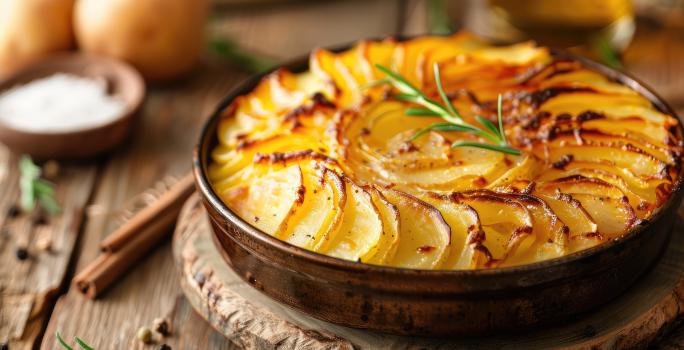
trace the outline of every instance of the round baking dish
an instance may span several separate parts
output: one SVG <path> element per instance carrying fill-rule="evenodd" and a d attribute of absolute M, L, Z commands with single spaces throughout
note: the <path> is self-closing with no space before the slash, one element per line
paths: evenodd
<path fill-rule="evenodd" d="M 266 295 L 316 318 L 347 326 L 405 335 L 435 336 L 472 335 L 520 329 L 558 322 L 606 303 L 624 291 L 644 273 L 659 257 L 669 239 L 672 225 L 683 194 L 682 183 L 684 172 L 678 174 L 671 197 L 649 220 L 643 222 L 619 238 L 589 249 L 551 260 L 520 266 L 482 270 L 416 270 L 378 266 L 342 260 L 308 251 L 281 241 L 251 226 L 230 210 L 214 192 L 206 175 L 211 150 L 217 143 L 216 129 L 222 112 L 236 97 L 250 92 L 265 74 L 252 77 L 227 95 L 205 125 L 194 153 L 194 173 L 197 186 L 209 215 L 216 242 L 226 261 L 236 273 Z M 554 52 L 554 57 L 574 59 L 641 93 L 662 111 L 677 117 L 674 111 L 656 94 L 632 77 L 592 61 L 560 52 Z M 307 69 L 307 59 L 284 66 L 290 70 L 300 72 Z M 682 134 L 682 128 L 679 124 L 677 133 Z"/>

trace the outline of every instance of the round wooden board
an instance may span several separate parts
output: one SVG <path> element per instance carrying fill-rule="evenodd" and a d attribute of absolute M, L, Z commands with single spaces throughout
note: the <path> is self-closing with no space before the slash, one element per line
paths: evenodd
<path fill-rule="evenodd" d="M 257 291 L 233 272 L 224 261 L 214 244 L 208 219 L 197 195 L 192 195 L 179 216 L 173 242 L 174 258 L 181 276 L 181 286 L 186 296 L 197 312 L 215 328 L 236 344 L 248 348 L 269 349 L 273 348 L 308 349 L 458 348 L 473 349 L 496 348 L 502 349 L 537 348 L 621 349 L 646 346 L 672 328 L 680 314 L 684 314 L 684 258 L 683 220 L 677 220 L 671 243 L 657 266 L 619 298 L 593 312 L 568 323 L 534 331 L 495 336 L 451 339 L 434 339 L 401 337 L 348 328 L 315 319 L 274 301 Z"/>

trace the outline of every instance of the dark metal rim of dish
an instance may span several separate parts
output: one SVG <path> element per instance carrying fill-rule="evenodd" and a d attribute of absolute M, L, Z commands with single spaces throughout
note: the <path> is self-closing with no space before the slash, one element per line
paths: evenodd
<path fill-rule="evenodd" d="M 223 218 L 262 243 L 270 247 L 329 268 L 350 271 L 389 273 L 397 276 L 456 277 L 497 276 L 538 271 L 586 259 L 619 245 L 625 244 L 636 239 L 643 234 L 647 234 L 652 223 L 662 219 L 668 209 L 679 204 L 682 196 L 684 180 L 684 171 L 680 171 L 676 180 L 669 198 L 645 223 L 634 227 L 622 236 L 594 247 L 557 258 L 516 266 L 485 269 L 463 270 L 433 270 L 404 268 L 375 265 L 345 260 L 310 251 L 280 240 L 260 230 L 246 222 L 225 205 L 214 191 L 207 176 L 207 171 L 210 148 L 217 144 L 216 127 L 220 119 L 221 112 L 237 97 L 251 91 L 261 79 L 279 68 L 285 68 L 295 72 L 301 72 L 308 69 L 308 55 L 277 67 L 275 69 L 251 76 L 229 92 L 209 118 L 201 130 L 199 142 L 195 148 L 193 156 L 193 169 L 198 189 L 205 198 Z M 680 135 L 684 135 L 681 119 L 669 105 L 650 88 L 632 76 L 591 60 L 561 51 L 552 50 L 552 55 L 556 58 L 577 60 L 587 67 L 627 86 L 646 97 L 659 110 L 676 118 L 679 122 L 678 127 Z M 354 44 L 347 44 L 328 49 L 337 52 L 351 48 Z M 399 42 L 414 38 L 400 38 Z"/>

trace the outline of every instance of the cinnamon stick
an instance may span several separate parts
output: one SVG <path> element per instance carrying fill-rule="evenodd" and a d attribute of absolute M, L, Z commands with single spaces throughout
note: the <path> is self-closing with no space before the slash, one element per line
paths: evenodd
<path fill-rule="evenodd" d="M 102 251 L 107 252 L 115 252 L 123 247 L 147 225 L 152 222 L 163 221 L 169 225 L 174 222 L 185 200 L 190 196 L 194 189 L 194 182 L 192 173 L 188 173 L 157 200 L 154 204 L 147 207 L 141 211 L 102 241 L 100 246 Z"/>
<path fill-rule="evenodd" d="M 86 297 L 94 299 L 114 283 L 142 257 L 162 240 L 170 234 L 170 228 L 175 222 L 185 200 L 191 195 L 194 188 L 192 174 L 188 174 L 183 178 L 151 205 L 141 211 L 101 243 L 103 253 L 74 277 L 72 282 Z"/>

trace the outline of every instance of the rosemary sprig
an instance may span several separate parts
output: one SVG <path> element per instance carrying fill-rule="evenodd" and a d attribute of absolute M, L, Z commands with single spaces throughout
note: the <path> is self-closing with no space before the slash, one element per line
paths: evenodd
<path fill-rule="evenodd" d="M 66 343 L 59 332 L 58 330 L 55 334 L 56 338 L 58 342 L 64 349 L 69 350 L 74 350 L 73 347 Z M 94 350 L 94 348 L 86 343 L 81 339 L 78 337 L 74 337 L 75 342 L 82 348 L 85 350 Z"/>
<path fill-rule="evenodd" d="M 41 168 L 35 164 L 29 156 L 23 155 L 19 162 L 20 177 L 19 181 L 20 191 L 20 203 L 23 210 L 28 211 L 33 210 L 37 203 L 50 213 L 58 213 L 60 208 L 54 197 L 54 189 L 51 183 L 41 179 Z"/>
<path fill-rule="evenodd" d="M 218 55 L 225 58 L 241 68 L 254 73 L 260 73 L 269 70 L 275 66 L 276 63 L 267 58 L 247 52 L 241 48 L 233 41 L 221 39 L 212 39 L 209 43 L 211 50 Z"/>
<path fill-rule="evenodd" d="M 397 100 L 411 102 L 421 106 L 423 108 L 411 107 L 404 112 L 407 116 L 426 117 L 440 117 L 446 121 L 442 123 L 434 123 L 429 126 L 418 131 L 412 136 L 411 141 L 415 140 L 431 130 L 444 131 L 467 132 L 488 140 L 493 144 L 486 143 L 458 141 L 452 143 L 451 147 L 474 147 L 491 150 L 513 155 L 521 155 L 520 151 L 509 146 L 503 127 L 502 108 L 502 97 L 499 93 L 497 107 L 498 127 L 488 119 L 478 115 L 474 117 L 481 126 L 474 125 L 467 123 L 449 99 L 443 87 L 438 64 L 434 63 L 433 68 L 437 90 L 443 104 L 431 99 L 401 75 L 380 64 L 376 64 L 377 68 L 387 76 L 371 85 L 390 84 L 400 92 L 394 96 Z"/>

